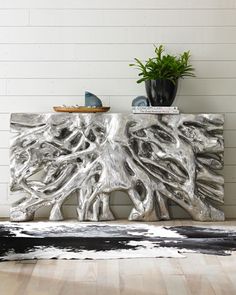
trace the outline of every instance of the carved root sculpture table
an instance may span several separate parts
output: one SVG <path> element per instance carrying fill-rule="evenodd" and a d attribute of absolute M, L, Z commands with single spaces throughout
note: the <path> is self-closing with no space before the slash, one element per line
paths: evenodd
<path fill-rule="evenodd" d="M 63 203 L 75 191 L 78 197 L 77 213 L 80 221 L 91 220 L 89 221 L 110 220 L 114 218 L 109 206 L 109 196 L 112 191 L 126 191 L 134 206 L 128 220 L 152 221 L 170 218 L 168 205 L 170 200 L 186 210 L 194 220 L 206 221 L 215 220 L 224 220 L 224 213 L 215 207 L 217 203 L 223 203 L 224 192 L 223 188 L 224 178 L 216 172 L 223 168 L 223 116 L 214 114 L 147 115 L 121 114 L 11 114 L 11 129 L 13 133 L 13 138 L 11 144 L 11 191 L 25 192 L 25 197 L 13 204 L 10 215 L 11 221 L 25 221 L 33 219 L 36 210 L 43 206 L 52 206 L 50 214 L 50 220 L 63 220 L 63 215 L 61 209 Z"/>

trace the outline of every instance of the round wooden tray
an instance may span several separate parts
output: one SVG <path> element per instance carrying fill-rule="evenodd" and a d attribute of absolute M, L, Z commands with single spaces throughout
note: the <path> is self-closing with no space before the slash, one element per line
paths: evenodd
<path fill-rule="evenodd" d="M 64 107 L 56 106 L 52 108 L 55 110 L 53 111 L 60 112 L 78 113 L 93 113 L 102 112 L 106 112 L 110 110 L 110 107 L 95 107 L 97 108 L 91 107 L 87 107 L 83 106 L 79 107 Z"/>

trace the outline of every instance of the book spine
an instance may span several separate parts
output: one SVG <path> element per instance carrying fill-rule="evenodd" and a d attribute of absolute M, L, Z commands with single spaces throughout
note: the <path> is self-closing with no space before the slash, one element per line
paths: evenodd
<path fill-rule="evenodd" d="M 171 111 L 178 110 L 178 108 L 176 107 L 132 107 L 132 109 L 137 110 L 150 110 L 165 111 Z"/>
<path fill-rule="evenodd" d="M 179 114 L 179 111 L 177 110 L 170 111 L 166 111 L 150 110 L 133 110 L 133 113 L 137 113 L 146 114 L 144 113 L 149 114 Z"/>
<path fill-rule="evenodd" d="M 144 107 L 132 107 L 133 113 L 145 113 L 162 114 L 179 114 L 179 110 L 178 107 L 160 107 L 156 106 L 146 107 L 142 106 Z"/>

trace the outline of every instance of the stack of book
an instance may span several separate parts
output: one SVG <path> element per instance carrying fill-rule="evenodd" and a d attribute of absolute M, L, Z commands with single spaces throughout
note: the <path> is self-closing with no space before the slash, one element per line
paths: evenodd
<path fill-rule="evenodd" d="M 133 113 L 138 114 L 138 113 L 145 114 L 143 113 L 152 114 L 179 114 L 179 110 L 178 107 L 174 106 L 169 107 L 163 106 L 164 107 L 156 106 L 134 106 L 136 107 L 132 107 L 132 109 Z"/>

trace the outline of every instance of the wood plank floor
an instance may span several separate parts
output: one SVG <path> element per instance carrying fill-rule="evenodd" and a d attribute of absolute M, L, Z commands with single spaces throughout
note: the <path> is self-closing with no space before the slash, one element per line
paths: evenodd
<path fill-rule="evenodd" d="M 224 257 L 211 255 L 195 254 L 186 254 L 186 258 L 156 258 L 108 260 L 78 261 L 80 260 L 51 260 L 12 262 L 0 262 L 0 295 L 95 295 L 153 295 L 159 294 L 182 295 L 189 294 L 200 295 L 217 294 L 232 295 L 236 294 L 236 252 L 233 255 Z M 202 225 L 212 226 L 219 225 L 236 226 L 236 221 L 229 221 L 218 223 L 199 223 L 186 220 L 177 220 L 165 222 L 157 223 L 157 225 Z"/>

